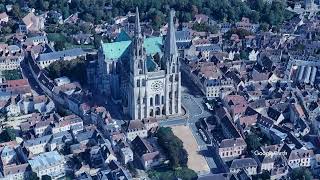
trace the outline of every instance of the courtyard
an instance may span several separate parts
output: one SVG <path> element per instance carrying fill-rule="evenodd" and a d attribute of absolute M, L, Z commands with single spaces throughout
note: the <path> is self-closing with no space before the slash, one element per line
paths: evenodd
<path fill-rule="evenodd" d="M 192 132 L 189 128 L 189 127 L 181 125 L 182 126 L 176 126 L 172 127 L 172 130 L 175 135 L 180 139 L 182 140 L 184 148 L 185 148 L 188 154 L 188 168 L 192 169 L 193 170 L 199 174 L 205 174 L 211 171 L 210 170 L 210 169 L 206 161 L 206 160 L 199 152 L 198 144 L 197 144 L 196 140 L 192 134 Z"/>

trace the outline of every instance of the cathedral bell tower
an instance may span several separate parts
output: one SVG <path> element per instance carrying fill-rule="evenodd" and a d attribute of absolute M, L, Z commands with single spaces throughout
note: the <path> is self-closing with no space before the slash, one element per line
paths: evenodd
<path fill-rule="evenodd" d="M 134 36 L 131 45 L 130 67 L 130 73 L 129 77 L 130 81 L 128 89 L 128 108 L 129 114 L 132 119 L 141 119 L 145 118 L 147 113 L 146 108 L 146 90 L 147 68 L 146 63 L 147 57 L 145 48 L 143 47 L 144 39 L 142 35 L 140 24 L 138 7 L 136 10 L 136 14 L 135 25 Z"/>
<path fill-rule="evenodd" d="M 164 44 L 164 49 L 163 64 L 165 64 L 166 78 L 166 115 L 177 115 L 181 114 L 181 77 L 179 60 L 178 53 L 178 49 L 176 44 L 175 27 L 174 20 L 175 12 L 171 9 L 170 13 L 167 33 L 166 38 Z"/>
<path fill-rule="evenodd" d="M 131 46 L 131 51 L 132 55 L 131 56 L 132 58 L 130 64 L 131 62 L 131 72 L 134 76 L 144 74 L 146 73 L 146 54 L 145 50 L 143 46 L 144 41 L 144 37 L 142 35 L 139 17 L 139 13 L 138 8 L 136 8 L 136 12 L 135 25 L 134 35 L 133 40 Z"/>

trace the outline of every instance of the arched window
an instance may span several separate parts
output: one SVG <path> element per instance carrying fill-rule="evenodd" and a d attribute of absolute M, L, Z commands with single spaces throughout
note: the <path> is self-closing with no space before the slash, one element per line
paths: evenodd
<path fill-rule="evenodd" d="M 158 93 L 155 97 L 155 105 L 160 105 L 160 97 Z"/>
<path fill-rule="evenodd" d="M 153 117 L 154 116 L 153 109 L 150 109 L 150 114 L 149 112 L 150 117 Z"/>
<path fill-rule="evenodd" d="M 156 109 L 156 115 L 160 115 L 160 108 L 158 106 Z"/>
<path fill-rule="evenodd" d="M 150 101 L 150 106 L 153 106 L 153 98 L 151 96 Z"/>
<path fill-rule="evenodd" d="M 177 73 L 175 76 L 175 81 L 179 81 L 179 75 Z"/>
<path fill-rule="evenodd" d="M 164 104 L 164 100 L 165 102 L 164 97 L 163 95 L 162 95 L 161 99 L 161 103 Z"/>

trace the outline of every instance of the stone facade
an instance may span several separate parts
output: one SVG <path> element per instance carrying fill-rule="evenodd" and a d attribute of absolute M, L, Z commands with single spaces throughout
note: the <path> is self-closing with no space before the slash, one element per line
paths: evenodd
<path fill-rule="evenodd" d="M 96 77 L 97 81 L 95 87 L 102 94 L 110 95 L 114 101 L 122 104 L 124 113 L 128 114 L 133 119 L 141 119 L 153 117 L 158 118 L 164 118 L 168 116 L 181 115 L 181 81 L 180 64 L 178 60 L 178 50 L 176 44 L 175 30 L 173 20 L 174 12 L 170 12 L 170 20 L 168 28 L 168 34 L 163 42 L 161 37 L 149 37 L 147 38 L 142 35 L 139 19 L 139 13 L 137 8 L 136 16 L 134 37 L 132 39 L 116 38 L 122 40 L 111 43 L 103 43 L 98 54 L 97 73 L 93 73 Z"/>

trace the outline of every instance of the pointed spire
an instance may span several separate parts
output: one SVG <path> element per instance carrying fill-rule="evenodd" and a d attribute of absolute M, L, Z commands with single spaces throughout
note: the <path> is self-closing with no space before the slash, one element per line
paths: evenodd
<path fill-rule="evenodd" d="M 141 30 L 140 23 L 139 14 L 138 7 L 136 7 L 136 11 L 135 26 L 135 35 L 136 37 L 141 36 Z"/>
<path fill-rule="evenodd" d="M 166 37 L 165 48 L 165 56 L 170 57 L 172 55 L 178 55 L 176 54 L 178 53 L 176 44 L 175 29 L 174 20 L 173 20 L 175 12 L 173 11 L 175 10 L 171 10 L 169 20 L 167 33 Z"/>

